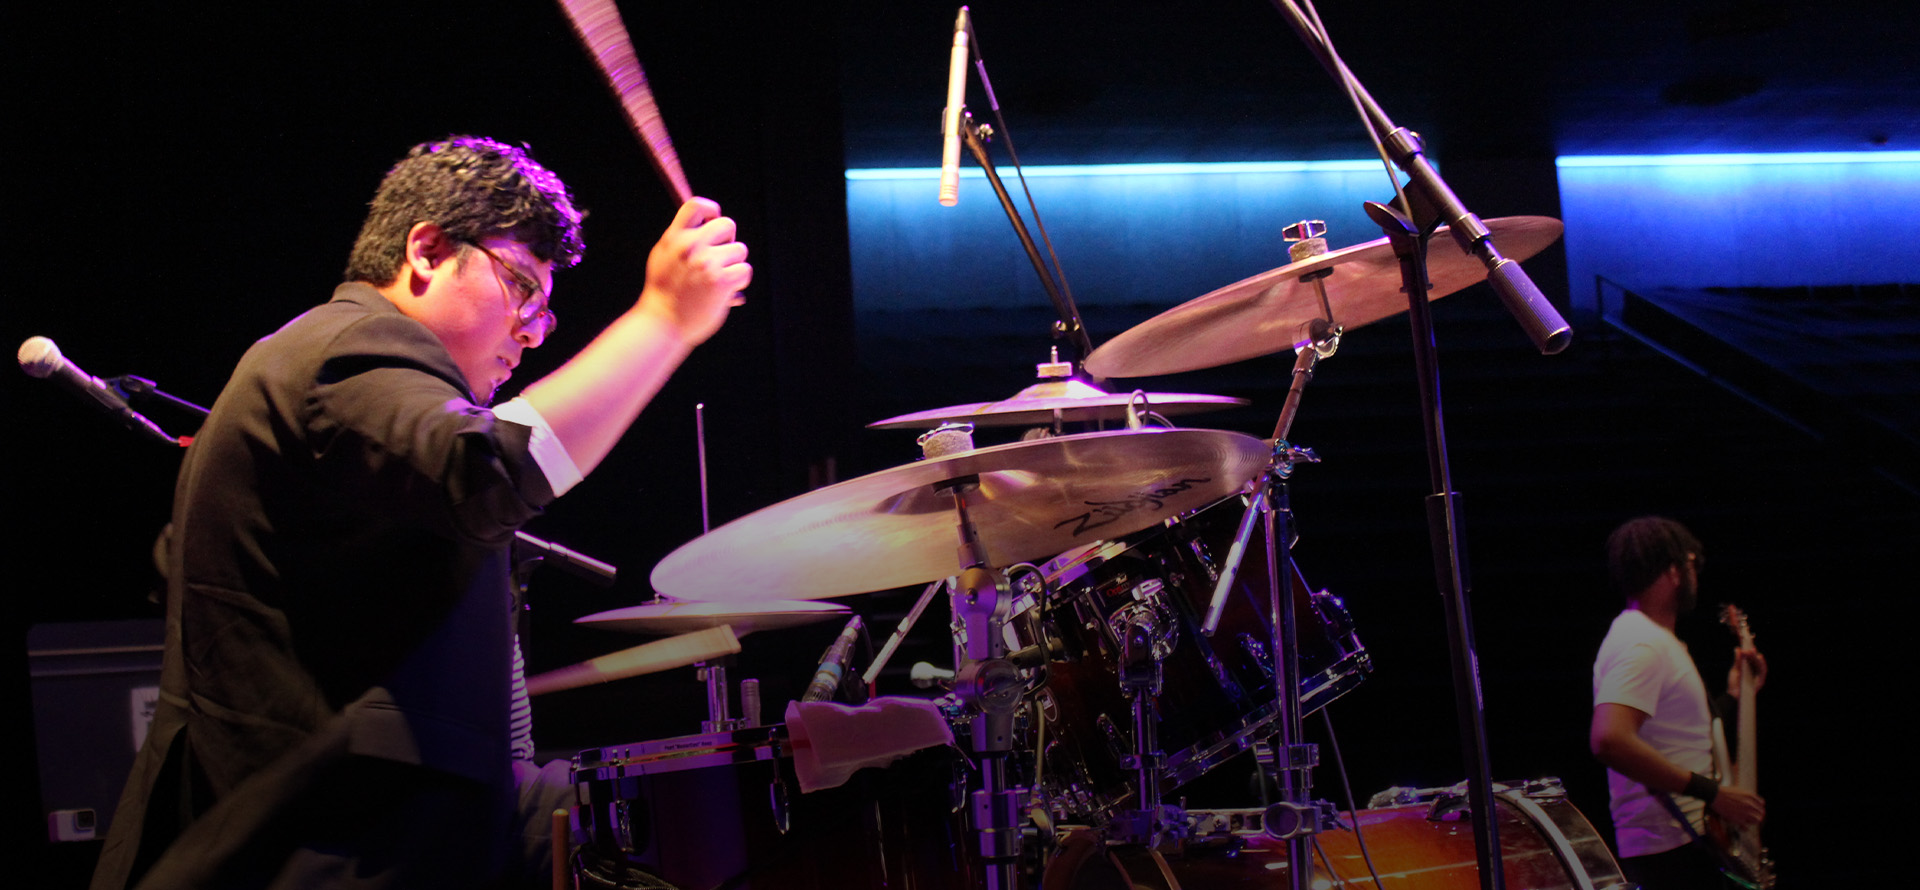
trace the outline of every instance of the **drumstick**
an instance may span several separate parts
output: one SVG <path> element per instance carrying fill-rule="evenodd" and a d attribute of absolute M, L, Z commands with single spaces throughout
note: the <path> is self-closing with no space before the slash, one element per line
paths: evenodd
<path fill-rule="evenodd" d="M 742 651 L 738 639 L 730 625 L 721 626 L 658 640 L 537 675 L 527 679 L 528 693 L 533 696 L 631 677 L 712 660 Z"/>
<path fill-rule="evenodd" d="M 613 0 L 558 0 L 573 28 L 607 79 L 636 134 L 647 149 L 656 168 L 680 203 L 688 201 L 693 194 L 633 48 L 629 36 Z"/>

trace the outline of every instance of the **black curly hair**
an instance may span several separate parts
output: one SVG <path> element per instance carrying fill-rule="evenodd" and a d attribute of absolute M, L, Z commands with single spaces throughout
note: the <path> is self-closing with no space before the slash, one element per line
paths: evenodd
<path fill-rule="evenodd" d="M 466 246 L 491 235 L 506 234 L 526 244 L 536 257 L 564 268 L 577 264 L 582 254 L 581 223 L 585 213 L 576 209 L 564 182 L 532 158 L 527 150 L 482 137 L 452 136 L 445 140 L 417 145 L 385 175 L 370 205 L 369 213 L 353 246 L 344 278 L 382 286 L 393 283 L 404 260 L 406 235 L 417 222 L 431 222 L 440 226 L 453 241 Z"/>
<path fill-rule="evenodd" d="M 1643 591 L 1669 568 L 1685 563 L 1691 555 L 1704 556 L 1702 545 L 1686 527 L 1677 521 L 1657 516 L 1644 516 L 1626 522 L 1612 532 L 1607 541 L 1607 556 L 1610 580 L 1621 597 L 1631 598 Z"/>

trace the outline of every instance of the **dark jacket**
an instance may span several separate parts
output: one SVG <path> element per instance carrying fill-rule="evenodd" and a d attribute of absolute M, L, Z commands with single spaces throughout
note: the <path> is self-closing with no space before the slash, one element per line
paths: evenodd
<path fill-rule="evenodd" d="M 365 284 L 352 283 L 247 351 L 186 455 L 175 494 L 168 562 L 167 639 L 158 712 L 115 816 L 94 882 L 96 890 L 126 887 L 167 851 L 168 882 L 246 885 L 233 862 L 245 859 L 247 873 L 270 871 L 289 839 L 286 815 L 323 775 L 338 796 L 342 762 L 371 762 L 382 777 L 412 769 L 428 784 L 470 785 L 485 808 L 510 797 L 508 694 L 512 618 L 507 564 L 513 532 L 554 497 L 527 450 L 528 430 L 475 405 L 460 372 L 435 336 Z M 485 859 L 492 837 L 460 839 Z"/>

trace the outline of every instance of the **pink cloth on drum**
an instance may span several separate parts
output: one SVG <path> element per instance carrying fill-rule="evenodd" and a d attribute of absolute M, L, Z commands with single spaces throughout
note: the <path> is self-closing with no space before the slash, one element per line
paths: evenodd
<path fill-rule="evenodd" d="M 857 707 L 828 702 L 789 702 L 785 715 L 796 773 L 803 793 L 842 785 L 858 768 L 885 766 L 916 751 L 939 745 L 952 745 L 955 740 L 944 716 L 932 701 L 900 697 L 880 697 Z"/>

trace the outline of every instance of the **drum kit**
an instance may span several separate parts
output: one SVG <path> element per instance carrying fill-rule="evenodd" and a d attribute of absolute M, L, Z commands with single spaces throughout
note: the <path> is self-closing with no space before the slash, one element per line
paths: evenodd
<path fill-rule="evenodd" d="M 847 641 L 862 619 L 831 599 L 925 585 L 919 600 L 854 683 L 848 645 L 831 648 L 806 698 L 862 702 L 896 648 L 938 593 L 947 593 L 952 669 L 920 664 L 911 674 L 962 742 L 899 752 L 890 765 L 858 771 L 842 786 L 801 793 L 794 776 L 800 733 L 760 718 L 758 683 L 744 680 L 735 717 L 724 672 L 727 645 L 652 665 L 702 663 L 710 691 L 704 733 L 583 751 L 574 760 L 579 822 L 597 855 L 640 864 L 673 887 L 1046 888 L 1283 886 L 1302 848 L 1316 886 L 1477 886 L 1473 832 L 1462 829 L 1468 799 L 1460 788 L 1401 791 L 1349 812 L 1308 799 L 1318 751 L 1301 737 L 1300 719 L 1357 687 L 1373 667 L 1343 599 L 1310 587 L 1287 553 L 1286 479 L 1315 455 L 1285 439 L 1306 373 L 1347 331 L 1406 309 L 1394 252 L 1384 239 L 1296 260 L 1185 303 L 1118 336 L 1084 358 L 1097 378 L 1172 374 L 1295 349 L 1302 358 L 1273 437 L 1173 426 L 1166 417 L 1248 404 L 1242 399 L 1187 393 L 1107 393 L 1057 360 L 1040 365 L 1040 381 L 1008 399 L 921 411 L 869 424 L 876 429 L 921 429 L 922 459 L 805 493 L 713 529 L 669 554 L 651 574 L 659 601 L 579 618 L 581 624 L 674 638 L 718 632 L 777 634 L 796 626 L 850 618 Z M 1604 844 L 1553 780 L 1497 786 L 1505 878 L 1511 887 L 1624 887 Z M 1263 776 L 1256 806 L 1191 811 L 1166 799 L 1251 750 Z M 1481 280 L 1477 259 L 1436 238 L 1428 269 L 1433 299 Z M 1525 217 L 1489 221 L 1510 256 L 1524 260 L 1559 237 L 1557 220 Z M 980 427 L 1025 428 L 1018 441 L 976 447 L 971 434 Z"/>

